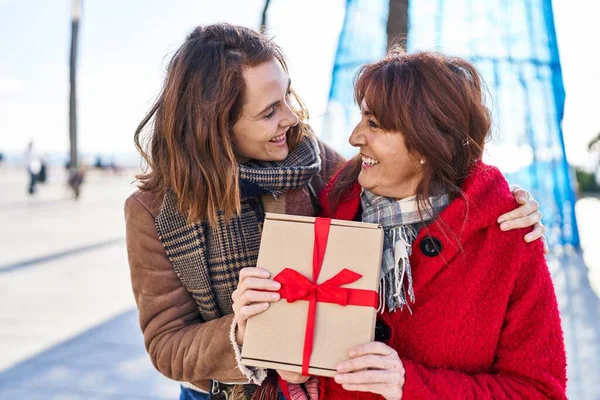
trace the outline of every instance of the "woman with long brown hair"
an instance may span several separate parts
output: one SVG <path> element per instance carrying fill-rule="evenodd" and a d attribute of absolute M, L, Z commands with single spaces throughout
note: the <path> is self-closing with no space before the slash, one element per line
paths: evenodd
<path fill-rule="evenodd" d="M 377 324 L 376 341 L 351 349 L 347 360 L 340 363 L 334 379 L 321 379 L 319 399 L 509 399 L 566 398 L 566 357 L 556 297 L 541 242 L 528 243 L 518 240 L 524 231 L 502 233 L 496 222 L 497 215 L 515 207 L 515 202 L 502 175 L 497 169 L 482 162 L 483 149 L 491 127 L 490 113 L 485 106 L 483 84 L 476 69 L 465 60 L 429 52 L 407 54 L 393 50 L 384 60 L 362 67 L 355 86 L 355 97 L 362 110 L 362 119 L 350 136 L 350 143 L 359 148 L 360 156 L 347 164 L 322 193 L 324 216 L 382 224 L 385 235 L 380 291 L 383 300 Z"/>
<path fill-rule="evenodd" d="M 139 190 L 128 199 L 125 206 L 128 254 L 134 293 L 146 346 L 155 368 L 168 377 L 183 382 L 182 398 L 206 398 L 208 392 L 230 398 L 275 398 L 273 379 L 256 389 L 267 377 L 267 371 L 247 369 L 237 363 L 247 318 L 265 310 L 269 302 L 278 300 L 275 284 L 256 264 L 265 211 L 313 216 L 319 211 L 318 196 L 325 183 L 345 160 L 318 140 L 307 125 L 307 113 L 293 91 L 283 55 L 279 47 L 268 38 L 247 28 L 223 24 L 195 28 L 170 60 L 163 88 L 155 103 L 136 131 L 135 143 L 149 165 L 148 171 L 139 176 Z M 536 239 L 543 233 L 537 203 L 531 199 L 507 217 L 512 227 L 537 225 L 531 234 Z M 522 190 L 515 193 L 515 197 L 529 196 Z"/>

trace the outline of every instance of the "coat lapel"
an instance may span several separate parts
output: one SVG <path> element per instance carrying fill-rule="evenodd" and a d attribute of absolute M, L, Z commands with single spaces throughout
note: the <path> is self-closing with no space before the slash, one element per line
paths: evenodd
<path fill-rule="evenodd" d="M 162 209 L 156 218 L 156 227 L 161 241 L 177 275 L 186 289 L 191 293 L 197 304 L 202 317 L 206 321 L 212 320 L 222 316 L 217 305 L 211 283 L 206 256 L 207 245 L 206 240 L 206 226 L 202 224 L 189 224 L 186 219 L 177 209 L 174 196 L 166 194 Z"/>

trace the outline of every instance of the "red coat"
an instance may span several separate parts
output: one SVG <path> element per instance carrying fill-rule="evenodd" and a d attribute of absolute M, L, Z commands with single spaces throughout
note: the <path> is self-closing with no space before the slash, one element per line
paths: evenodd
<path fill-rule="evenodd" d="M 379 319 L 390 327 L 391 334 L 386 343 L 397 350 L 406 370 L 402 399 L 509 399 L 566 398 L 566 355 L 555 293 L 540 240 L 528 244 L 523 241 L 525 230 L 501 231 L 496 221 L 499 215 L 514 209 L 517 205 L 502 174 L 494 167 L 479 163 L 462 187 L 469 202 L 458 196 L 438 217 L 450 230 L 445 232 L 435 223 L 420 232 L 414 244 L 411 258 L 416 302 L 412 306 L 412 316 L 407 310 L 381 314 Z M 360 217 L 360 187 L 357 183 L 349 189 L 344 201 L 333 211 L 326 197 L 336 176 L 323 192 L 321 200 L 324 207 L 324 216 L 338 219 L 351 220 Z M 347 392 L 331 379 L 321 379 L 320 399 L 369 399 L 382 398 L 369 393 Z M 426 245 L 433 240 L 442 246 L 439 254 Z"/>

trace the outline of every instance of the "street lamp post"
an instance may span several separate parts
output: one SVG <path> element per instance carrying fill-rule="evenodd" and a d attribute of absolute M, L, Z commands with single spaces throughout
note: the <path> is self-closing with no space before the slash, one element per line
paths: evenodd
<path fill-rule="evenodd" d="M 266 31 L 268 10 L 270 5 L 270 0 L 265 0 L 264 4 L 261 19 L 260 30 L 263 34 Z"/>
<path fill-rule="evenodd" d="M 69 173 L 69 183 L 75 192 L 75 197 L 79 198 L 79 188 L 80 182 L 78 164 L 77 137 L 77 108 L 76 85 L 76 81 L 77 51 L 79 24 L 81 13 L 81 0 L 72 0 L 71 36 L 70 59 L 69 80 L 70 84 L 69 105 L 69 126 L 70 148 Z"/>

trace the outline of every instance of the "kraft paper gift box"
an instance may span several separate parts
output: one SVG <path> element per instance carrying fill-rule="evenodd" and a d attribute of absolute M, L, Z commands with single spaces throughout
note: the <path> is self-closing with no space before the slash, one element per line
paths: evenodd
<path fill-rule="evenodd" d="M 348 353 L 353 346 L 373 341 L 378 302 L 378 290 L 383 243 L 383 230 L 379 225 L 357 222 L 274 214 L 266 214 L 257 266 L 268 270 L 273 278 L 282 284 L 280 301 L 271 304 L 267 311 L 248 319 L 242 350 L 242 365 L 285 370 L 311 375 L 333 376 L 338 363 L 349 358 Z M 317 285 L 313 284 L 315 273 Z"/>

